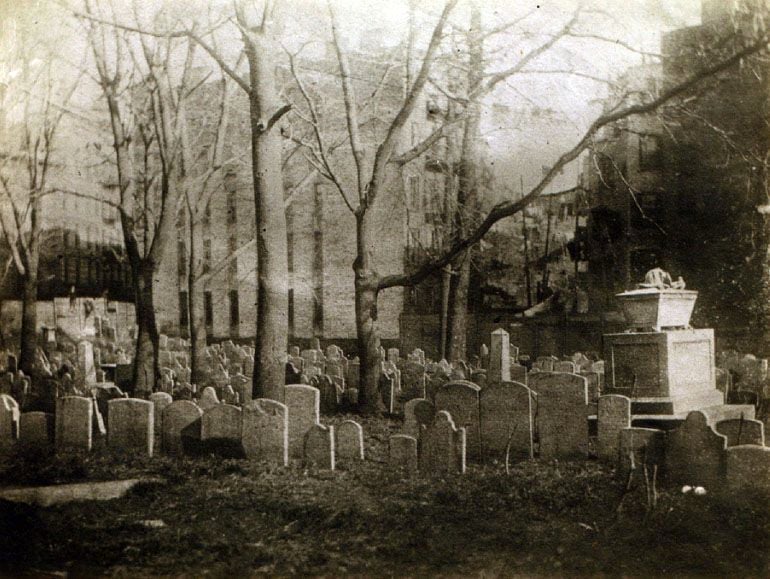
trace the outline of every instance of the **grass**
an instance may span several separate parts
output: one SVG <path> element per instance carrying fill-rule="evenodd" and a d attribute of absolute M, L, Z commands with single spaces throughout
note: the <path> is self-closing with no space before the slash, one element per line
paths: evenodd
<path fill-rule="evenodd" d="M 617 511 L 625 483 L 607 466 L 592 460 L 565 462 L 527 461 L 514 465 L 508 477 L 502 464 L 470 465 L 467 475 L 436 478 L 410 477 L 387 467 L 387 439 L 401 426 L 396 420 L 364 419 L 367 459 L 364 463 L 341 464 L 336 472 L 303 469 L 298 463 L 285 469 L 243 460 L 202 457 L 182 459 L 118 457 L 99 452 L 86 457 L 41 457 L 7 464 L 0 481 L 39 484 L 145 476 L 162 477 L 167 482 L 140 485 L 122 500 L 63 505 L 46 509 L 0 503 L 0 572 L 7 574 L 65 572 L 77 575 L 200 575 L 208 572 L 217 576 L 272 575 L 518 575 L 694 575 L 767 576 L 770 572 L 770 506 L 757 498 L 741 497 L 739 502 L 711 493 L 702 497 L 662 488 L 657 508 L 649 514 L 645 509 L 645 488 L 635 488 Z M 347 417 L 335 417 L 327 422 L 338 423 Z"/>

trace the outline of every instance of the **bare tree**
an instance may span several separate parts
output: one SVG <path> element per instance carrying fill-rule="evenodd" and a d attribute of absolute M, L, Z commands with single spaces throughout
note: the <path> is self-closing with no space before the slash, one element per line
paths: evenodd
<path fill-rule="evenodd" d="M 54 167 L 61 165 L 61 158 L 57 159 L 57 136 L 67 105 L 75 92 L 80 76 L 64 81 L 56 72 L 67 66 L 57 59 L 55 49 L 41 38 L 29 33 L 21 14 L 18 19 L 5 21 L 6 26 L 14 26 L 15 30 L 8 30 L 10 42 L 1 57 L 10 77 L 11 91 L 9 85 L 0 86 L 0 125 L 3 135 L 0 157 L 0 230 L 8 245 L 13 265 L 21 281 L 22 288 L 22 310 L 19 365 L 26 374 L 32 374 L 37 340 L 37 312 L 38 278 L 41 244 L 41 201 L 47 191 L 49 177 Z"/>

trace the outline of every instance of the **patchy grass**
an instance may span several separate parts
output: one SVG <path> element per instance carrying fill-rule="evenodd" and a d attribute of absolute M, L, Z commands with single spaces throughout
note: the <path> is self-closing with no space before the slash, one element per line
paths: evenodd
<path fill-rule="evenodd" d="M 609 468 L 595 461 L 564 462 L 527 461 L 515 465 L 507 477 L 503 465 L 470 465 L 467 475 L 432 479 L 406 476 L 386 466 L 387 438 L 401 426 L 396 420 L 363 420 L 368 461 L 357 464 L 340 464 L 337 472 L 304 469 L 297 463 L 286 469 L 248 461 L 205 457 L 182 459 L 123 457 L 101 454 L 84 457 L 42 457 L 12 462 L 0 475 L 2 482 L 38 484 L 148 476 L 165 478 L 166 483 L 139 486 L 122 499 L 41 509 L 5 503 L 0 505 L 0 572 L 11 574 L 56 572 L 133 575 L 204 574 L 240 576 L 252 574 L 476 575 L 694 575 L 767 576 L 770 571 L 770 515 L 768 504 L 746 496 L 738 505 L 712 494 L 700 497 L 663 489 L 656 510 L 646 513 L 644 487 L 631 491 L 618 512 L 624 485 Z M 347 417 L 335 417 L 327 422 L 338 423 Z"/>

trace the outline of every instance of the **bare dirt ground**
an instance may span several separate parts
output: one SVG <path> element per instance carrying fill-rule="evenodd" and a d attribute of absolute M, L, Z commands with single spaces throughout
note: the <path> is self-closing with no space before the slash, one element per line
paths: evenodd
<path fill-rule="evenodd" d="M 535 460 L 515 464 L 507 475 L 503 465 L 470 465 L 467 475 L 435 479 L 405 476 L 387 466 L 387 439 L 401 426 L 397 420 L 363 420 L 368 460 L 358 464 L 341 464 L 336 472 L 307 470 L 296 464 L 286 469 L 243 460 L 202 457 L 178 459 L 106 455 L 18 458 L 9 461 L 0 475 L 0 484 L 41 484 L 149 476 L 162 478 L 164 482 L 139 485 L 123 499 L 40 508 L 0 502 L 0 572 L 5 575 L 194 575 L 230 576 L 302 574 L 306 575 L 425 576 L 429 575 L 538 576 L 770 576 L 770 504 L 755 497 L 722 497 L 716 490 L 700 497 L 660 486 L 656 508 L 648 509 L 644 484 L 624 494 L 625 483 L 610 468 L 592 460 L 558 463 Z M 325 422 L 337 423 L 347 417 L 336 417 Z"/>

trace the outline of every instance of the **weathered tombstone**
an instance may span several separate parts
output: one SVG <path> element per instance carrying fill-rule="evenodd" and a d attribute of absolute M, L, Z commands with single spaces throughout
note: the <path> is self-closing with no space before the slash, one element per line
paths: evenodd
<path fill-rule="evenodd" d="M 483 369 L 488 369 L 490 360 L 490 352 L 488 347 L 486 344 L 482 344 L 480 351 L 481 364 Z"/>
<path fill-rule="evenodd" d="M 400 352 L 398 348 L 389 348 L 387 351 L 387 361 L 396 364 L 399 362 L 400 356 Z"/>
<path fill-rule="evenodd" d="M 356 359 L 353 360 L 349 361 L 348 366 L 346 373 L 345 380 L 346 384 L 346 388 L 359 389 L 359 382 L 360 362 Z"/>
<path fill-rule="evenodd" d="M 201 422 L 201 438 L 204 448 L 228 455 L 238 456 L 242 451 L 241 441 L 242 433 L 242 411 L 240 407 L 223 403 L 205 410 Z"/>
<path fill-rule="evenodd" d="M 631 427 L 620 430 L 619 441 L 619 473 L 624 477 L 631 468 L 641 468 L 645 465 L 651 468 L 662 465 L 665 451 L 665 432 L 659 429 Z"/>
<path fill-rule="evenodd" d="M 466 441 L 464 428 L 457 429 L 449 412 L 442 410 L 437 412 L 433 422 L 423 433 L 419 446 L 418 461 L 420 473 L 434 475 L 443 475 L 453 473 L 465 473 L 465 459 Z"/>
<path fill-rule="evenodd" d="M 364 460 L 364 450 L 363 431 L 361 425 L 355 421 L 351 420 L 346 420 L 335 429 L 336 438 L 335 445 L 335 454 L 337 459 L 346 460 Z"/>
<path fill-rule="evenodd" d="M 414 437 L 404 434 L 398 434 L 390 437 L 389 442 L 389 463 L 391 467 L 402 469 L 408 473 L 413 473 L 417 472 L 418 460 L 418 442 Z"/>
<path fill-rule="evenodd" d="M 204 388 L 199 401 L 199 405 L 204 412 L 209 409 L 214 407 L 220 404 L 216 391 L 213 387 L 207 386 L 209 387 Z"/>
<path fill-rule="evenodd" d="M 512 382 L 517 382 L 522 384 L 527 385 L 527 370 L 526 366 L 521 365 L 517 364 L 511 364 L 510 371 L 510 378 Z"/>
<path fill-rule="evenodd" d="M 287 362 L 285 366 L 285 384 L 297 384 L 301 383 L 300 379 L 302 372 L 300 368 L 291 362 Z"/>
<path fill-rule="evenodd" d="M 331 470 L 335 470 L 335 446 L 334 427 L 315 424 L 306 433 L 304 439 L 304 449 L 303 453 L 305 465 Z"/>
<path fill-rule="evenodd" d="M 249 402 L 243 408 L 242 445 L 247 458 L 267 461 L 287 467 L 289 460 L 288 447 L 289 419 L 287 405 L 268 399 L 257 399 Z"/>
<path fill-rule="evenodd" d="M 417 398 L 408 401 L 404 407 L 404 416 L 403 433 L 416 439 L 419 440 L 421 435 L 422 430 L 432 423 L 435 416 L 436 408 L 432 402 L 423 398 Z"/>
<path fill-rule="evenodd" d="M 715 428 L 716 432 L 727 437 L 727 443 L 728 447 L 743 445 L 755 445 L 764 446 L 765 442 L 764 427 L 764 423 L 758 420 L 739 418 L 735 419 L 722 420 L 716 423 Z"/>
<path fill-rule="evenodd" d="M 483 454 L 486 459 L 504 460 L 509 448 L 509 456 L 516 459 L 533 458 L 534 403 L 533 396 L 529 388 L 522 384 L 514 382 L 505 382 L 497 384 L 491 384 L 480 391 L 480 423 Z"/>
<path fill-rule="evenodd" d="M 92 447 L 92 433 L 93 405 L 91 399 L 77 396 L 67 396 L 57 399 L 55 421 L 55 442 L 57 451 L 90 451 Z"/>
<path fill-rule="evenodd" d="M 699 411 L 691 411 L 681 426 L 673 432 L 668 433 L 665 455 L 666 471 L 671 482 L 677 484 L 701 485 L 707 488 L 715 488 L 721 485 L 725 472 L 725 451 L 727 447 L 727 437 L 719 434 L 709 425 L 706 415 Z"/>
<path fill-rule="evenodd" d="M 539 448 L 541 458 L 565 458 L 588 455 L 588 424 L 587 420 L 588 404 L 587 384 L 585 378 L 577 375 L 565 373 L 537 372 L 529 375 L 529 388 L 538 394 L 537 425 L 540 443 Z"/>
<path fill-rule="evenodd" d="M 507 382 L 511 381 L 510 374 L 510 348 L 509 335 L 504 329 L 500 328 L 492 332 L 491 337 L 491 345 L 489 357 L 489 363 L 487 375 L 487 380 L 488 384 Z"/>
<path fill-rule="evenodd" d="M 465 428 L 467 439 L 467 458 L 479 459 L 481 454 L 480 410 L 479 397 L 480 387 L 470 382 L 457 381 L 443 385 L 437 392 L 435 398 L 436 411 L 447 411 L 451 416 L 455 425 L 459 428 Z"/>
<path fill-rule="evenodd" d="M 386 373 L 381 373 L 378 380 L 378 384 L 380 393 L 387 412 L 393 414 L 395 410 L 396 397 L 395 378 L 392 374 Z"/>
<path fill-rule="evenodd" d="M 16 400 L 12 397 L 3 393 L 0 397 L 0 454 L 9 454 L 15 445 L 19 435 L 19 406 Z"/>
<path fill-rule="evenodd" d="M 238 396 L 239 401 L 244 405 L 252 400 L 252 380 L 243 374 L 235 374 L 231 379 L 231 385 L 233 389 Z"/>
<path fill-rule="evenodd" d="M 194 445 L 201 437 L 201 426 L 203 410 L 193 402 L 188 400 L 176 400 L 164 408 L 162 414 L 162 448 L 165 453 L 173 455 L 179 455 L 183 453 L 185 448 Z"/>
<path fill-rule="evenodd" d="M 19 445 L 24 450 L 30 450 L 34 451 L 43 450 L 51 446 L 53 442 L 53 427 L 54 415 L 43 412 L 25 412 L 20 415 L 19 426 Z"/>
<path fill-rule="evenodd" d="M 471 373 L 470 377 L 470 381 L 478 386 L 483 389 L 487 384 L 487 370 L 476 370 Z"/>
<path fill-rule="evenodd" d="M 85 384 L 91 384 L 96 383 L 96 369 L 94 363 L 93 347 L 91 343 L 86 341 L 82 341 L 78 343 L 78 368 L 84 378 Z"/>
<path fill-rule="evenodd" d="M 161 438 L 163 410 L 174 401 L 171 395 L 165 392 L 155 392 L 149 396 L 149 400 L 154 404 L 154 422 L 155 438 L 160 444 Z"/>
<path fill-rule="evenodd" d="M 289 433 L 289 453 L 292 458 L 302 458 L 305 436 L 310 429 L 319 423 L 320 407 L 320 393 L 318 389 L 307 385 L 286 385 L 284 389 L 285 403 L 288 409 Z"/>
<path fill-rule="evenodd" d="M 576 373 L 576 365 L 571 361 L 554 361 L 553 364 L 553 372 L 572 373 Z"/>
<path fill-rule="evenodd" d="M 594 372 L 580 372 L 580 375 L 586 378 L 587 382 L 589 402 L 597 402 L 600 395 L 601 374 Z"/>
<path fill-rule="evenodd" d="M 238 403 L 239 399 L 238 395 L 230 384 L 226 384 L 222 389 L 222 401 L 226 404 L 235 405 Z"/>
<path fill-rule="evenodd" d="M 770 447 L 759 445 L 742 445 L 728 448 L 726 454 L 726 481 L 728 489 L 735 494 L 750 491 L 759 492 L 766 495 L 770 494 Z"/>
<path fill-rule="evenodd" d="M 154 406 L 152 402 L 139 399 L 125 398 L 119 398 L 108 401 L 108 445 L 111 449 L 123 452 L 136 452 L 152 456 L 154 443 Z"/>
<path fill-rule="evenodd" d="M 618 459 L 620 447 L 620 432 L 631 427 L 631 399 L 621 395 L 605 395 L 598 398 L 597 426 L 598 433 L 597 442 L 597 453 L 599 458 L 616 462 Z"/>

